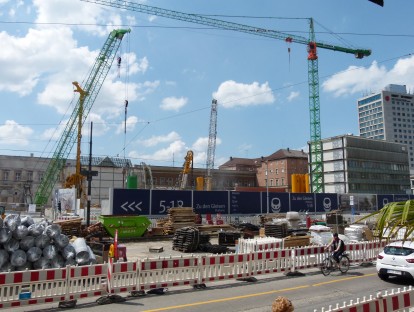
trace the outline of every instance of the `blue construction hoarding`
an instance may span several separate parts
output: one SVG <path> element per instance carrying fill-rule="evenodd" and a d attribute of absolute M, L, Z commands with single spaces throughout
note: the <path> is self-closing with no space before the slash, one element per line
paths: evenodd
<path fill-rule="evenodd" d="M 169 209 L 175 207 L 192 207 L 196 213 L 202 214 L 258 215 L 268 213 L 285 213 L 291 211 L 315 213 L 324 213 L 339 209 L 355 213 L 372 212 L 382 208 L 386 204 L 392 202 L 413 199 L 413 196 L 401 194 L 347 194 L 325 193 L 289 193 L 261 192 L 214 191 L 170 190 L 121 189 L 113 189 L 111 202 L 111 210 L 113 215 L 142 215 L 159 216 L 166 215 Z"/>

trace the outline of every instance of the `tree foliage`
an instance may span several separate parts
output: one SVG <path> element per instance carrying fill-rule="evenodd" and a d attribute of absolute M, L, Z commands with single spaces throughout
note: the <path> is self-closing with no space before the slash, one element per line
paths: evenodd
<path fill-rule="evenodd" d="M 387 237 L 392 237 L 397 235 L 400 229 L 405 229 L 403 240 L 407 240 L 414 231 L 414 200 L 408 200 L 404 202 L 392 202 L 387 204 L 381 209 L 373 213 L 358 220 L 357 222 L 373 217 L 376 217 L 376 228 L 378 231 L 379 239 L 382 240 L 387 233 Z"/>

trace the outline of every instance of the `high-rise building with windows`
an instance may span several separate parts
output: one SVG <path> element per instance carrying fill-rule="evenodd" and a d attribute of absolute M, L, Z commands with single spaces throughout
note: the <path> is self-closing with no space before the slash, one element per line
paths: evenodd
<path fill-rule="evenodd" d="M 386 86 L 383 90 L 377 93 L 368 95 L 358 100 L 359 128 L 361 137 L 376 139 L 405 144 L 407 146 L 410 174 L 414 176 L 414 95 L 407 92 L 406 86 L 392 84 Z"/>

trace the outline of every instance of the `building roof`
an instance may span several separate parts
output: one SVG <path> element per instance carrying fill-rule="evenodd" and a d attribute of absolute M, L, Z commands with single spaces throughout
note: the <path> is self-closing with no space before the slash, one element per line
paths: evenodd
<path fill-rule="evenodd" d="M 290 158 L 302 158 L 306 159 L 308 158 L 308 154 L 302 150 L 301 151 L 297 150 L 293 150 L 289 148 L 287 149 L 281 149 L 277 151 L 269 156 L 265 157 L 263 157 L 263 160 L 276 160 Z"/>
<path fill-rule="evenodd" d="M 257 159 L 239 158 L 230 157 L 230 160 L 219 166 L 219 168 L 227 167 L 246 166 L 250 166 L 252 167 L 257 166 Z"/>
<path fill-rule="evenodd" d="M 230 157 L 230 160 L 221 165 L 219 168 L 228 167 L 233 167 L 248 166 L 255 167 L 259 166 L 262 161 L 270 160 L 274 160 L 290 158 L 299 158 L 308 159 L 308 154 L 303 151 L 294 150 L 287 148 L 289 149 L 281 149 L 274 153 L 269 156 L 265 157 L 251 159 L 245 158 L 238 158 Z"/>
<path fill-rule="evenodd" d="M 129 159 L 119 158 L 110 157 L 106 156 L 107 157 L 92 157 L 91 165 L 97 167 L 121 167 L 119 168 L 126 167 L 132 167 L 132 163 Z M 89 156 L 82 156 L 80 157 L 81 165 L 84 166 L 88 166 L 89 164 Z"/>

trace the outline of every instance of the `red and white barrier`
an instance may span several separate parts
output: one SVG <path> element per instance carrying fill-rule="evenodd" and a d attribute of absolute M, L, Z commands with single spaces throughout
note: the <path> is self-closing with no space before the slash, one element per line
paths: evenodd
<path fill-rule="evenodd" d="M 220 255 L 202 256 L 202 262 L 200 266 L 201 283 L 221 280 L 230 279 L 244 278 L 249 276 L 248 264 L 251 260 L 251 254 L 247 253 L 248 254 L 226 254 Z"/>
<path fill-rule="evenodd" d="M 265 251 L 252 253 L 251 261 L 247 262 L 248 271 L 251 276 L 255 275 L 259 275 L 272 273 L 276 273 L 288 271 L 291 267 L 292 263 L 292 254 L 293 250 L 279 250 Z"/>
<path fill-rule="evenodd" d="M 255 251 L 243 253 L 216 255 L 170 257 L 154 259 L 142 259 L 135 262 L 123 262 L 75 267 L 68 267 L 60 269 L 36 270 L 20 272 L 0 273 L 0 308 L 10 307 L 59 301 L 68 301 L 76 299 L 131 291 L 140 291 L 158 288 L 164 288 L 187 285 L 194 285 L 228 279 L 234 279 L 273 273 L 290 272 L 319 266 L 325 257 L 324 246 L 309 246 L 300 248 L 261 250 L 275 245 L 268 245 L 268 241 L 262 240 L 262 244 L 249 244 Z M 346 249 L 352 263 L 359 263 L 375 260 L 379 251 L 385 246 L 385 242 L 363 242 L 365 243 L 348 244 Z M 397 293 L 391 301 L 376 301 L 377 306 L 382 302 L 388 310 L 397 306 L 414 302 L 410 295 Z M 373 303 L 364 300 L 358 302 L 358 309 L 353 311 L 366 311 Z"/>
<path fill-rule="evenodd" d="M 0 309 L 13 307 L 17 307 L 25 305 L 37 304 L 64 301 L 67 293 L 67 282 L 68 268 L 63 268 L 61 269 L 53 269 L 39 270 L 23 271 L 4 273 L 0 273 Z"/>
<path fill-rule="evenodd" d="M 107 284 L 108 264 L 98 264 L 96 265 L 83 266 L 75 267 L 68 267 L 69 272 L 67 282 L 67 293 L 66 300 L 72 300 L 80 298 L 84 298 L 89 297 L 107 295 Z"/>
<path fill-rule="evenodd" d="M 139 260 L 139 281 L 138 290 L 170 287 L 184 285 L 194 285 L 200 283 L 199 267 L 200 259 L 194 256 L 190 256 L 186 257 L 177 257 L 154 259 L 145 259 Z"/>
<path fill-rule="evenodd" d="M 136 262 L 122 262 L 114 263 L 110 262 L 107 266 L 111 268 L 110 271 L 110 279 L 108 275 L 108 282 L 109 288 L 108 292 L 112 293 L 129 292 L 137 290 L 139 282 L 139 278 L 138 263 Z"/>
<path fill-rule="evenodd" d="M 414 303 L 414 288 L 410 287 L 408 288 L 404 288 L 402 291 L 399 287 L 396 291 L 394 288 L 391 292 L 385 291 L 385 293 L 379 293 L 375 297 L 371 295 L 367 300 L 365 296 L 363 299 L 358 298 L 355 300 L 350 300 L 349 303 L 344 302 L 341 306 L 339 303 L 333 308 L 330 306 L 326 309 L 322 308 L 321 312 L 381 312 L 388 311 L 386 312 L 399 311 L 406 311 L 406 308 L 412 307 Z M 316 308 L 313 312 L 317 312 Z"/>

